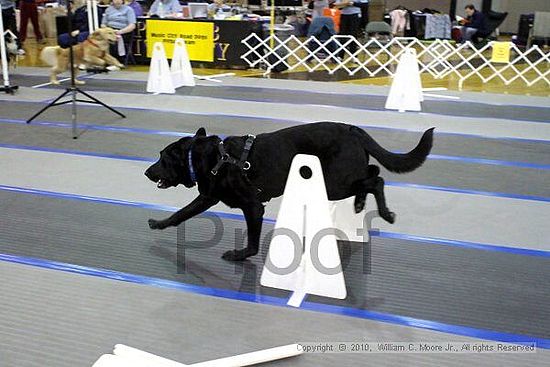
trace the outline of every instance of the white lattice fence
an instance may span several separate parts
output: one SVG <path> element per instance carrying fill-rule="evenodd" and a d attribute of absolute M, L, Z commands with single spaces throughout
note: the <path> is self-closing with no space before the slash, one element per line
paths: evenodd
<path fill-rule="evenodd" d="M 509 63 L 496 64 L 491 61 L 493 41 L 478 49 L 471 43 L 457 45 L 446 40 L 438 40 L 431 42 L 422 42 L 415 38 L 396 38 L 386 41 L 371 39 L 365 42 L 361 42 L 350 36 L 334 36 L 325 41 L 320 41 L 314 37 L 300 39 L 293 35 L 288 37 L 273 35 L 274 48 L 270 48 L 271 36 L 263 39 L 256 34 L 251 34 L 241 42 L 249 49 L 241 57 L 251 68 L 266 68 L 266 75 L 279 67 L 290 70 L 325 71 L 331 74 L 341 70 L 353 75 L 361 71 L 371 77 L 393 75 L 398 61 L 403 51 L 410 46 L 416 49 L 421 73 L 429 73 L 433 78 L 440 79 L 455 73 L 461 89 L 467 78 L 478 77 L 484 83 L 496 78 L 500 79 L 507 85 L 519 79 L 529 86 L 541 81 L 550 85 L 550 54 L 535 46 L 523 52 L 514 44 L 510 43 L 511 58 Z"/>

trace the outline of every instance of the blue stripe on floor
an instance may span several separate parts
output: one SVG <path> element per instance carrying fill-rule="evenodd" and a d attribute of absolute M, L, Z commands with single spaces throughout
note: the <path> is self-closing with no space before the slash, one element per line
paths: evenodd
<path fill-rule="evenodd" d="M 74 150 L 51 148 L 39 147 L 18 145 L 12 144 L 0 144 L 0 148 L 16 149 L 23 150 L 35 151 L 53 153 L 66 154 L 71 155 L 86 156 L 104 158 L 122 160 L 138 161 L 154 163 L 156 159 L 141 157 L 110 154 L 93 152 L 74 151 Z"/>
<path fill-rule="evenodd" d="M 53 270 L 126 282 L 186 292 L 196 294 L 211 296 L 227 299 L 291 308 L 286 305 L 287 300 L 282 298 L 200 286 L 182 283 L 156 278 L 142 276 L 120 272 L 75 265 L 52 261 L 4 254 L 0 254 L 0 261 L 26 265 Z M 311 302 L 304 302 L 300 308 L 311 311 L 359 318 L 405 326 L 419 328 L 475 338 L 511 343 L 533 343 L 537 348 L 550 349 L 550 339 L 539 338 L 526 335 L 506 333 L 496 331 L 449 324 L 403 316 L 358 309 L 349 307 L 328 305 Z"/>
<path fill-rule="evenodd" d="M 508 198 L 533 201 L 550 202 L 550 198 L 539 196 L 485 191 L 477 190 L 453 188 L 411 183 L 391 181 L 387 181 L 384 183 L 388 186 L 402 187 L 449 192 L 455 193 L 486 196 Z M 6 144 L 0 144 L 0 148 L 18 149 L 45 152 L 95 157 L 114 159 L 149 162 L 151 163 L 157 160 L 152 158 L 116 155 L 92 152 L 84 152 L 52 148 L 47 148 Z"/>
<path fill-rule="evenodd" d="M 525 168 L 545 170 L 550 170 L 550 165 L 524 162 L 511 161 L 497 160 L 481 158 L 468 157 L 430 154 L 428 157 L 429 160 L 437 160 L 456 161 L 461 163 L 465 163 L 485 165 L 492 165 Z"/>
<path fill-rule="evenodd" d="M 488 251 L 503 252 L 513 254 L 531 256 L 546 257 L 550 258 L 550 251 L 546 251 L 521 248 L 514 248 L 505 246 L 493 245 L 478 243 L 454 240 L 438 238 L 420 236 L 388 232 L 378 231 L 372 230 L 374 231 L 369 231 L 369 235 L 377 237 L 384 238 L 400 239 L 422 243 L 442 245 L 456 247 L 479 250 Z"/>
<path fill-rule="evenodd" d="M 101 125 L 79 123 L 78 128 L 82 130 L 89 130 L 106 131 L 126 133 L 132 133 L 150 135 L 160 135 L 180 137 L 193 136 L 195 135 L 191 133 L 170 131 L 166 131 L 150 129 L 124 127 Z M 67 123 L 33 120 L 31 124 L 40 126 L 49 127 L 72 129 L 72 124 Z M 0 123 L 17 124 L 26 124 L 26 120 L 18 119 L 0 119 Z"/>
<path fill-rule="evenodd" d="M 431 190 L 455 193 L 473 195 L 477 195 L 495 197 L 514 199 L 545 202 L 550 202 L 550 198 L 546 197 L 539 196 L 508 193 L 494 192 L 478 190 L 464 189 L 445 187 L 435 186 L 431 185 L 417 184 L 401 182 L 391 181 L 386 181 L 385 185 L 389 186 L 411 188 L 415 188 L 425 190 Z"/>
<path fill-rule="evenodd" d="M 373 107 L 363 105 L 359 103 L 352 106 L 343 107 L 338 105 L 324 104 L 301 103 L 300 98 L 274 102 L 267 97 L 263 98 L 248 98 L 244 99 L 230 95 L 219 97 L 212 97 L 215 99 L 231 101 L 258 103 L 283 104 L 290 104 L 315 107 L 341 108 L 379 112 L 387 111 L 386 108 L 373 106 Z M 99 89 L 91 89 L 91 91 L 101 92 L 115 94 L 122 94 L 126 95 L 131 94 L 140 95 L 144 95 L 144 91 L 132 91 L 114 90 L 106 91 Z M 429 102 L 450 103 L 465 103 L 486 105 L 488 104 L 469 101 L 443 100 L 430 97 Z M 447 112 L 415 112 L 409 111 L 406 113 L 445 116 L 450 116 L 455 117 L 457 116 Z M 543 123 L 548 123 L 545 119 L 534 120 L 529 120 L 525 118 L 517 117 L 511 120 L 518 122 Z M 472 116 L 459 116 L 465 119 L 475 119 L 476 121 L 482 118 L 492 118 L 492 116 L 482 117 L 474 115 Z M 546 107 L 535 106 L 516 106 L 520 108 L 538 109 L 545 112 Z M 204 97 L 201 95 L 177 94 L 183 97 Z M 46 85 L 39 88 L 46 89 L 52 89 L 55 87 Z M 489 103 L 488 107 L 497 107 L 500 105 L 490 105 Z M 364 95 L 364 98 L 368 98 L 370 95 Z M 303 92 L 306 94 L 313 94 L 310 92 Z M 233 87 L 236 89 L 245 87 Z M 258 97 L 262 93 L 256 93 Z M 376 97 L 384 97 L 380 95 Z M 359 95 L 361 98 L 363 95 Z M 505 106 L 504 104 L 499 106 Z"/>
<path fill-rule="evenodd" d="M 550 251 L 536 250 L 518 247 L 511 247 L 489 244 L 468 242 L 456 240 L 437 238 L 419 236 L 387 232 L 382 232 L 375 230 L 370 230 L 369 234 L 374 237 L 402 239 L 410 241 L 473 249 L 478 250 L 491 251 L 495 251 L 518 255 L 522 255 L 544 257 L 550 257 Z M 64 199 L 133 207 L 145 209 L 174 212 L 180 208 L 170 206 L 129 201 L 72 194 L 18 187 L 0 185 L 0 190 L 4 191 Z M 201 214 L 207 216 L 214 216 L 225 219 L 244 221 L 244 216 L 240 214 L 210 211 Z M 275 224 L 275 219 L 269 218 L 264 218 L 264 223 Z"/>
<path fill-rule="evenodd" d="M 205 117 L 218 116 L 224 118 L 239 118 L 240 120 L 261 121 L 279 124 L 283 123 L 295 125 L 311 123 L 310 121 L 305 121 L 286 119 L 276 119 L 267 117 L 255 116 L 249 116 L 234 114 L 212 113 L 204 113 L 184 111 L 175 109 L 150 108 L 136 107 L 127 107 L 120 107 L 127 110 L 144 111 L 152 111 L 170 113 L 182 114 Z M 437 131 L 437 135 L 447 135 L 470 138 L 486 139 L 504 141 L 510 141 L 545 144 L 550 144 L 550 140 L 531 139 L 527 138 L 505 137 L 494 137 L 476 134 L 471 134 L 451 132 L 443 132 Z M 386 126 L 367 125 L 357 124 L 356 126 L 366 129 L 372 129 L 420 133 L 424 132 L 416 129 L 412 129 L 398 128 Z M 79 105 L 79 108 L 102 108 L 102 106 L 88 104 L 86 105 Z M 44 102 L 22 101 L 18 101 L 18 103 L 46 103 Z"/>
<path fill-rule="evenodd" d="M 469 164 L 492 165 L 524 168 L 546 170 L 550 170 L 550 165 L 525 162 L 509 161 L 480 158 L 430 154 L 427 160 L 446 160 Z M 180 137 L 185 137 L 194 136 L 195 133 L 145 129 L 139 128 L 120 127 L 88 124 L 81 124 L 78 126 L 82 129 L 128 133 L 132 133 L 150 135 L 158 135 Z M 37 121 L 33 121 L 33 125 L 70 129 L 72 128 L 72 124 L 57 122 Z M 9 147 L 16 149 L 38 150 L 50 151 L 49 148 L 34 147 L 10 144 Z M 26 121 L 17 119 L 0 119 L 0 123 L 19 124 L 26 124 Z M 225 135 L 218 135 L 220 138 L 224 139 Z M 75 151 L 71 151 L 75 154 L 79 154 L 81 152 Z M 7 144 L 0 144 L 0 147 L 5 146 Z M 100 153 L 96 153 L 96 156 L 100 156 Z M 112 157 L 117 158 L 113 154 Z"/>

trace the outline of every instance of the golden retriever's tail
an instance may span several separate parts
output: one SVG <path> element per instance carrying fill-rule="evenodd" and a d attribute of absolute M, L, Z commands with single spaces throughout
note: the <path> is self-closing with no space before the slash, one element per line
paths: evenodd
<path fill-rule="evenodd" d="M 60 55 L 61 48 L 58 46 L 48 46 L 50 47 L 45 47 L 42 51 L 40 55 L 40 59 L 45 63 L 51 66 L 55 66 L 57 64 L 57 60 L 59 53 Z"/>
<path fill-rule="evenodd" d="M 353 130 L 357 132 L 361 136 L 366 152 L 371 155 L 383 166 L 391 172 L 402 173 L 410 172 L 421 166 L 430 152 L 433 144 L 433 128 L 426 130 L 415 148 L 407 153 L 394 153 L 387 150 L 382 147 L 369 135 L 363 130 L 356 127 L 352 127 Z"/>

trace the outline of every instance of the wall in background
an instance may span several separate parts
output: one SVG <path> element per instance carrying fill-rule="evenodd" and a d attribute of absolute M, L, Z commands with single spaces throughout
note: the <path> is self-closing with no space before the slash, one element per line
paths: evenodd
<path fill-rule="evenodd" d="M 451 0 L 386 0 L 386 9 L 390 11 L 397 7 L 397 6 L 401 5 L 412 11 L 427 8 L 434 9 L 439 11 L 443 13 L 449 13 L 450 6 Z"/>
<path fill-rule="evenodd" d="M 501 32 L 517 33 L 518 28 L 519 19 L 521 14 L 532 13 L 536 11 L 543 11 L 550 12 L 550 0 L 492 0 L 492 10 L 500 12 L 508 12 L 509 15 L 500 28 Z"/>

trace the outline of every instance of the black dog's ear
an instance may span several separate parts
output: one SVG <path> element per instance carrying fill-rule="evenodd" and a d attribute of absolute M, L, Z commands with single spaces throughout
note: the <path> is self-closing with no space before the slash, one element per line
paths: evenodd
<path fill-rule="evenodd" d="M 206 136 L 206 131 L 204 127 L 202 127 L 198 129 L 195 135 L 196 136 Z"/>

